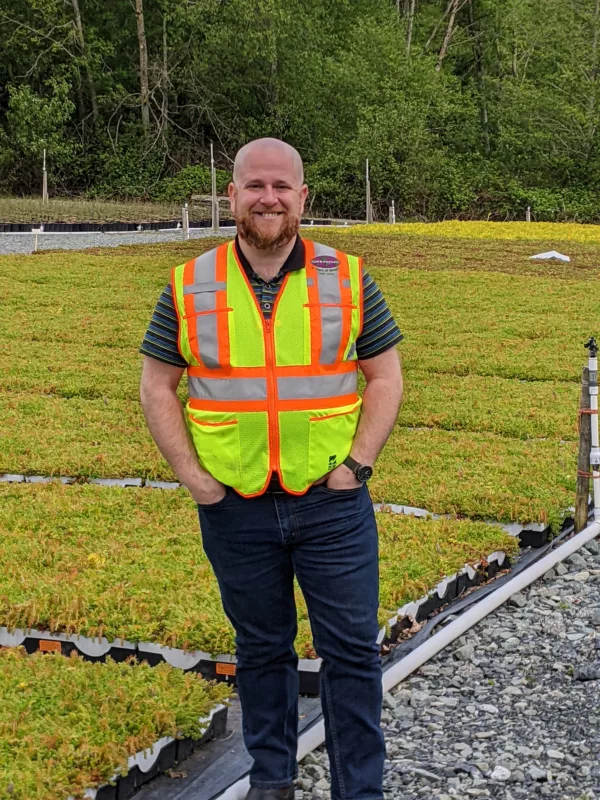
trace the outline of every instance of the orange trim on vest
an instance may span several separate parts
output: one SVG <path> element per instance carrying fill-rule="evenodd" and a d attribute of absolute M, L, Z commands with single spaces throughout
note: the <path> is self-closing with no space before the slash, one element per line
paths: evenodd
<path fill-rule="evenodd" d="M 350 270 L 347 256 L 346 254 L 336 250 L 336 256 L 340 262 L 338 271 L 339 277 L 341 305 L 344 307 L 349 305 L 353 309 L 352 300 L 352 291 L 350 285 L 346 286 L 344 284 L 350 284 Z M 338 362 L 342 362 L 346 348 L 347 348 L 351 329 L 351 313 L 342 313 L 342 332 L 340 344 L 336 359 Z"/>
<path fill-rule="evenodd" d="M 230 364 L 230 344 L 228 319 L 226 314 L 217 313 L 218 360 L 220 365 Z M 225 284 L 227 279 L 227 263 L 229 243 L 225 243 L 218 247 L 216 255 L 216 281 Z M 227 307 L 227 289 L 221 289 L 216 292 L 216 312 L 234 310 Z"/>

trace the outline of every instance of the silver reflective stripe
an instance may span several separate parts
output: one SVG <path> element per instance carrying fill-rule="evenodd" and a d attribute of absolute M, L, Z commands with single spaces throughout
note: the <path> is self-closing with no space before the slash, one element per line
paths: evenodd
<path fill-rule="evenodd" d="M 221 366 L 218 359 L 218 346 L 217 317 L 215 313 L 201 313 L 216 311 L 216 296 L 213 290 L 192 291 L 199 285 L 216 285 L 216 249 L 197 257 L 194 264 L 194 284 L 184 288 L 184 294 L 193 294 L 195 312 L 199 314 L 191 324 L 195 324 L 198 348 L 202 363 L 209 368 L 217 368 Z"/>
<path fill-rule="evenodd" d="M 267 386 L 265 378 L 254 378 L 224 379 L 188 377 L 188 390 L 190 398 L 201 400 L 226 401 L 253 400 L 263 401 L 267 399 Z"/>
<path fill-rule="evenodd" d="M 351 288 L 351 283 L 350 279 L 343 279 L 342 284 L 344 288 Z"/>
<path fill-rule="evenodd" d="M 332 364 L 336 362 L 337 354 L 341 343 L 342 333 L 342 310 L 339 306 L 341 298 L 338 269 L 331 269 L 327 271 L 320 271 L 317 268 L 316 272 L 318 287 L 319 303 L 324 304 L 337 304 L 338 307 L 320 307 L 322 338 L 319 361 L 323 364 Z M 336 257 L 336 251 L 332 248 L 315 242 L 315 256 L 327 256 Z"/>
<path fill-rule="evenodd" d="M 206 292 L 215 292 L 226 288 L 226 282 L 216 282 L 211 282 L 196 283 L 184 287 L 184 295 Z"/>
<path fill-rule="evenodd" d="M 280 400 L 307 399 L 320 399 L 357 393 L 358 384 L 357 372 L 351 372 L 338 375 L 307 377 L 278 378 L 278 395 Z"/>

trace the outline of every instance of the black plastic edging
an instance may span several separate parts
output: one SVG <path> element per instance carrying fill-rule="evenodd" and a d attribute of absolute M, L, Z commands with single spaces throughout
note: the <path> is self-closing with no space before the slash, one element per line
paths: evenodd
<path fill-rule="evenodd" d="M 91 222 L 69 223 L 60 222 L 0 223 L 0 233 L 31 233 L 43 227 L 42 233 L 98 233 L 178 230 L 182 231 L 182 225 L 181 220 L 164 220 L 162 221 L 140 222 L 109 222 L 95 223 Z M 324 219 L 302 219 L 301 224 L 305 226 L 317 225 L 322 226 L 328 226 L 340 224 L 340 220 Z M 190 220 L 189 229 L 200 228 L 212 228 L 212 223 L 211 219 Z M 225 216 L 220 219 L 220 226 L 235 224 L 233 218 Z"/>

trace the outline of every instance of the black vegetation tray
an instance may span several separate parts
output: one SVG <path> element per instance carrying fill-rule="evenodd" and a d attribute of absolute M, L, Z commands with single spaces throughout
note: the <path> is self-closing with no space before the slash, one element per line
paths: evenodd
<path fill-rule="evenodd" d="M 131 797 L 143 786 L 187 758 L 197 749 L 212 740 L 223 736 L 226 730 L 228 708 L 224 707 L 214 713 L 208 728 L 199 740 L 185 739 L 172 741 L 163 747 L 154 764 L 147 772 L 143 772 L 138 766 L 133 767 L 126 775 L 118 778 L 114 785 L 104 785 L 96 791 L 95 800 L 126 800 Z"/>

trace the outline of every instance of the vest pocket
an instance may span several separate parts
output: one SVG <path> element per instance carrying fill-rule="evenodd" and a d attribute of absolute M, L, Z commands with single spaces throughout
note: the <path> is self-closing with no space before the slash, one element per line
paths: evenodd
<path fill-rule="evenodd" d="M 224 484 L 230 486 L 240 486 L 240 440 L 237 414 L 225 412 L 199 411 L 190 410 L 188 414 L 188 426 L 201 466 L 215 478 Z"/>
<path fill-rule="evenodd" d="M 360 413 L 361 399 L 357 403 L 335 409 L 325 409 L 312 413 L 309 422 L 309 481 L 311 482 L 330 472 L 342 463 L 350 453 L 356 430 Z"/>

